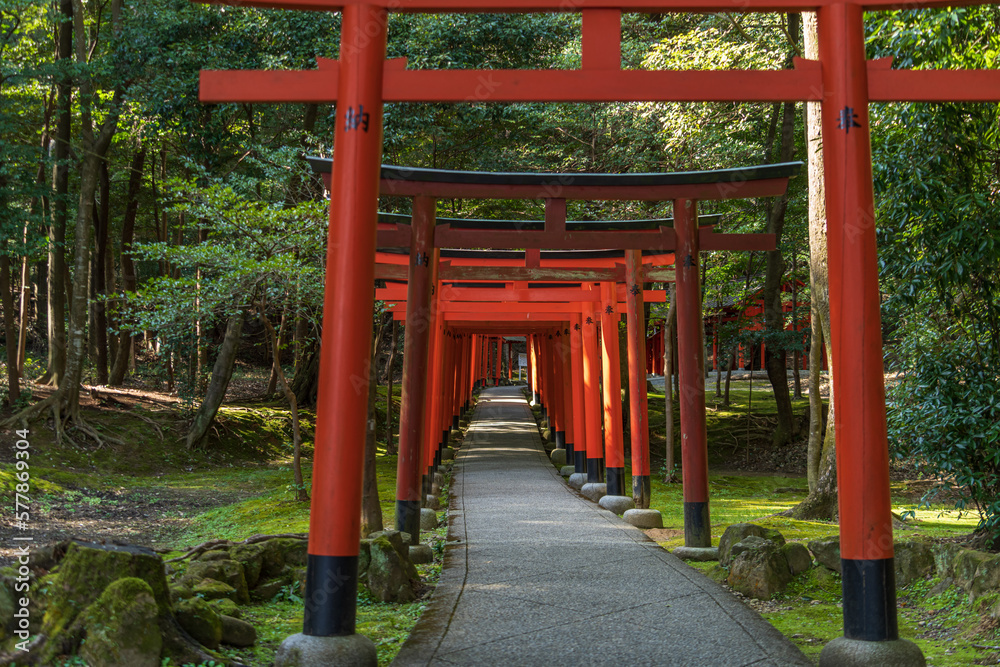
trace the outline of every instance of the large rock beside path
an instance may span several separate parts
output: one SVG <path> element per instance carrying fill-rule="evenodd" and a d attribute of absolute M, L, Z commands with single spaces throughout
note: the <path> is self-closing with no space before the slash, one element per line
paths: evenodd
<path fill-rule="evenodd" d="M 787 560 L 779 545 L 773 541 L 755 536 L 749 536 L 732 547 L 732 553 L 737 554 L 730 560 L 730 571 L 727 581 L 730 587 L 746 596 L 764 600 L 770 599 L 772 595 L 783 590 L 793 577 Z"/>
<path fill-rule="evenodd" d="M 827 537 L 813 540 L 808 543 L 808 548 L 813 555 L 817 562 L 826 567 L 839 573 L 842 571 L 840 552 L 839 535 L 834 535 Z"/>
<path fill-rule="evenodd" d="M 736 523 L 728 527 L 719 541 L 719 562 L 721 566 L 728 567 L 733 557 L 732 551 L 733 546 L 747 537 L 754 536 L 770 540 L 779 545 L 784 544 L 785 540 L 778 531 L 750 523 Z"/>

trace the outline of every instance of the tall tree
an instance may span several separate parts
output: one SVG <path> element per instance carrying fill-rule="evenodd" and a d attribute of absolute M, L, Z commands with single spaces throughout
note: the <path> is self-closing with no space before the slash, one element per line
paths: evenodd
<path fill-rule="evenodd" d="M 774 202 L 768 204 L 767 231 L 774 234 L 778 248 L 766 253 L 765 279 L 762 294 L 766 332 L 765 365 L 776 403 L 778 422 L 772 437 L 772 444 L 778 446 L 785 445 L 798 435 L 799 428 L 792 409 L 787 380 L 787 338 L 784 334 L 785 324 L 782 295 L 786 266 L 780 249 L 788 205 L 789 195 L 787 191 Z M 781 105 L 775 104 L 772 120 L 772 128 L 777 122 L 780 114 L 779 162 L 789 162 L 794 158 L 795 144 L 795 104 L 787 102 Z M 799 27 L 799 14 L 789 13 L 788 18 L 788 33 L 791 37 L 793 50 L 797 46 Z"/>
<path fill-rule="evenodd" d="M 810 423 L 807 450 L 807 474 L 809 493 L 804 501 L 788 512 L 793 516 L 800 518 L 833 519 L 837 511 L 837 496 L 832 363 L 828 363 L 829 409 L 825 413 L 821 393 L 821 374 L 823 350 L 830 358 L 830 326 L 825 193 L 823 170 L 821 107 L 819 102 L 808 102 L 806 108 L 807 155 L 809 185 L 810 311 L 812 331 L 809 370 Z M 818 58 L 818 27 L 816 13 L 803 13 L 805 55 L 808 59 Z"/>

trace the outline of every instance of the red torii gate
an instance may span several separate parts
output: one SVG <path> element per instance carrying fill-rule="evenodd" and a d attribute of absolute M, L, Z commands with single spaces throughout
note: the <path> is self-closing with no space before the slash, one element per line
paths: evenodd
<path fill-rule="evenodd" d="M 583 0 L 243 0 L 246 6 L 343 12 L 340 60 L 320 62 L 320 69 L 308 72 L 202 73 L 203 101 L 340 102 L 337 111 L 325 312 L 338 314 L 323 329 L 326 360 L 319 373 L 322 403 L 345 406 L 357 403 L 356 380 L 368 380 L 364 367 L 371 331 L 357 323 L 366 322 L 371 309 L 377 197 L 382 139 L 382 110 L 384 101 L 734 101 L 821 101 L 824 134 L 834 391 L 840 397 L 836 419 L 845 635 L 824 648 L 823 663 L 866 664 L 889 650 L 898 664 L 922 664 L 917 647 L 897 637 L 876 244 L 868 118 L 868 101 L 1000 101 L 1000 71 L 892 71 L 889 61 L 865 61 L 863 10 L 986 4 L 980 0 L 905 2 L 893 0 Z M 797 60 L 794 71 L 621 71 L 620 18 L 622 10 L 650 12 L 767 12 L 818 11 L 820 61 Z M 407 71 L 403 60 L 385 62 L 387 12 L 581 12 L 583 16 L 582 70 L 571 71 Z M 304 638 L 290 639 L 296 650 L 339 651 L 346 646 L 375 655 L 355 633 L 354 613 L 359 519 L 350 515 L 360 496 L 360 475 L 343 483 L 313 489 L 318 507 L 344 507 L 346 526 L 320 531 L 323 519 L 312 517 Z M 339 420 L 318 420 L 315 470 L 361 470 L 361 448 L 350 444 L 364 441 L 364 410 L 355 410 Z"/>
<path fill-rule="evenodd" d="M 440 363 L 439 348 L 445 345 L 432 301 L 436 300 L 415 274 L 425 270 L 440 271 L 440 246 L 446 243 L 501 249 L 527 247 L 518 259 L 527 269 L 541 266 L 541 248 L 629 248 L 614 282 L 627 282 L 631 288 L 655 277 L 656 270 L 644 265 L 640 252 L 660 253 L 677 248 L 684 259 L 678 279 L 678 329 L 683 331 L 681 377 L 682 391 L 681 412 L 686 547 L 711 546 L 704 394 L 701 302 L 698 251 L 724 249 L 773 250 L 773 234 L 714 234 L 711 224 L 719 218 L 697 216 L 695 198 L 714 200 L 779 195 L 786 191 L 789 178 L 798 173 L 801 162 L 709 171 L 635 174 L 531 174 L 454 171 L 383 166 L 380 175 L 380 193 L 414 197 L 411 225 L 404 225 L 400 216 L 379 214 L 378 244 L 407 247 L 408 281 L 420 286 L 411 293 L 407 288 L 407 302 L 414 305 L 419 318 L 407 323 L 411 330 L 429 320 L 437 328 L 431 358 Z M 413 469 L 421 444 L 410 440 L 409 419 L 419 419 L 420 388 L 407 381 L 409 366 L 405 366 L 397 488 L 397 528 L 416 536 L 422 493 L 417 491 Z M 435 222 L 437 197 L 544 199 L 545 221 L 477 221 L 446 219 L 439 227 Z M 566 200 L 658 200 L 673 199 L 675 219 L 616 222 L 575 222 L 566 220 Z M 643 508 L 649 496 L 648 435 L 634 445 L 642 452 L 633 471 L 633 496 Z M 634 368 L 643 357 L 644 335 L 639 331 L 638 312 L 642 302 L 629 298 L 629 354 Z M 616 383 L 621 381 L 608 364 L 619 364 L 618 337 L 601 337 L 602 374 Z M 602 294 L 605 312 L 585 319 L 583 342 L 590 341 L 587 333 L 599 318 L 603 332 L 614 328 L 612 300 Z M 608 468 L 608 490 L 613 495 L 623 495 L 624 462 L 617 459 Z M 621 432 L 620 416 L 611 406 L 610 392 L 603 393 L 606 432 Z M 581 280 L 593 282 L 596 275 L 578 264 L 586 253 L 576 251 L 561 261 L 575 261 Z M 323 174 L 329 188 L 333 169 L 329 159 L 310 158 L 314 170 Z M 481 270 L 492 271 L 474 251 L 453 251 Z M 630 388 L 644 406 L 646 385 L 633 375 Z M 440 368 L 433 366 L 428 396 L 437 397 Z M 587 461 L 588 482 L 601 482 L 597 461 Z M 431 470 L 441 460 L 425 458 L 424 489 L 428 488 Z M 423 364 L 422 341 L 406 363 Z M 556 442 L 566 442 L 557 413 Z M 634 433 L 646 434 L 645 422 L 632 424 Z M 423 366 L 412 368 L 413 377 L 424 378 Z M 445 425 L 439 445 L 443 449 L 449 434 Z M 432 439 L 434 430 L 416 429 Z M 632 417 L 644 415 L 644 410 L 636 410 Z"/>
<path fill-rule="evenodd" d="M 442 285 L 437 291 L 437 311 L 449 324 L 452 330 L 480 333 L 486 328 L 509 334 L 512 322 L 526 322 L 521 326 L 531 346 L 531 336 L 554 328 L 556 341 L 546 355 L 554 365 L 554 377 L 540 397 L 551 421 L 556 448 L 564 450 L 576 473 L 587 473 L 586 448 L 575 446 L 586 442 L 583 429 L 574 425 L 584 412 L 580 401 L 574 401 L 571 393 L 562 394 L 565 387 L 583 386 L 583 381 L 566 357 L 581 354 L 580 336 L 582 316 L 603 310 L 607 297 L 614 302 L 614 313 L 608 313 L 617 347 L 617 322 L 621 312 L 633 312 L 629 333 L 640 326 L 633 303 L 664 301 L 665 293 L 661 290 L 627 289 L 625 284 L 617 285 L 614 290 L 595 289 L 593 284 L 583 284 L 570 287 L 509 287 L 499 284 L 491 288 Z M 631 412 L 636 421 L 632 432 L 633 483 L 632 497 L 640 507 L 648 507 L 649 493 L 648 432 L 645 428 L 645 401 L 639 390 L 633 387 Z M 605 384 L 606 412 L 605 444 L 615 464 L 608 467 L 608 495 L 624 496 L 624 458 L 620 419 L 615 423 L 611 397 L 616 393 L 610 385 Z M 394 284 L 376 291 L 376 298 L 392 303 L 395 319 L 407 319 L 406 299 L 408 290 L 402 285 Z M 616 349 L 606 349 L 603 362 L 612 365 L 616 378 L 620 360 Z M 629 369 L 635 370 L 633 356 L 642 356 L 633 349 L 636 336 L 630 336 Z M 598 456 L 587 456 L 591 460 L 592 476 L 598 477 Z M 549 401 L 548 389 L 555 389 L 556 399 Z M 537 398 L 540 382 L 531 382 Z M 593 452 L 601 446 L 597 432 Z M 628 262 L 632 251 L 626 251 L 622 260 Z M 497 267 L 496 276 L 501 277 L 504 269 Z M 496 343 L 488 338 L 487 349 Z M 587 389 L 597 391 L 597 384 Z"/>

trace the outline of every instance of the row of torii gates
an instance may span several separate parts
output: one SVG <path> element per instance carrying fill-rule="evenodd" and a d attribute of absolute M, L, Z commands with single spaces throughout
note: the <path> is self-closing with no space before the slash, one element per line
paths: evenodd
<path fill-rule="evenodd" d="M 877 258 L 868 111 L 870 101 L 1000 101 L 1000 71 L 893 71 L 890 61 L 866 61 L 863 11 L 985 4 L 979 0 L 203 0 L 244 6 L 343 12 L 339 61 L 321 59 L 311 71 L 202 72 L 201 95 L 203 102 L 337 102 L 319 399 L 303 634 L 288 638 L 278 655 L 310 654 L 317 664 L 336 664 L 346 655 L 375 657 L 370 642 L 355 634 L 362 454 L 365 434 L 367 371 L 378 234 L 410 235 L 411 262 L 407 270 L 407 317 L 425 302 L 420 296 L 441 280 L 490 280 L 494 266 L 464 266 L 456 259 L 439 260 L 435 247 L 488 247 L 491 230 L 439 227 L 430 239 L 435 197 L 546 198 L 546 227 L 519 240 L 518 248 L 644 248 L 629 236 L 650 231 L 593 231 L 596 245 L 583 245 L 582 233 L 560 226 L 559 201 L 572 197 L 572 187 L 590 176 L 548 176 L 529 184 L 512 177 L 494 182 L 450 183 L 453 194 L 427 187 L 437 177 L 414 169 L 385 178 L 381 168 L 383 102 L 765 102 L 814 101 L 822 104 L 833 369 L 843 584 L 844 635 L 825 647 L 820 664 L 924 664 L 918 648 L 898 638 L 895 596 Z M 621 69 L 621 12 L 818 12 L 819 60 L 796 59 L 795 69 L 775 71 L 646 71 Z M 582 67 L 576 70 L 407 70 L 405 58 L 386 61 L 387 17 L 389 11 L 442 13 L 485 12 L 578 12 L 582 14 Z M 713 184 L 692 191 L 650 188 L 650 198 L 675 200 L 674 230 L 660 229 L 661 251 L 677 248 L 677 292 L 697 274 L 696 200 L 712 198 Z M 415 199 L 412 229 L 376 230 L 379 190 Z M 415 501 L 422 456 L 411 449 L 399 459 L 410 479 L 400 502 L 404 525 Z M 504 282 L 544 281 L 539 251 L 527 250 L 522 271 L 505 274 Z M 700 368 L 699 334 L 679 332 L 681 368 Z M 486 334 L 491 320 L 452 319 L 451 334 Z M 618 184 L 593 183 L 585 198 L 602 200 L 624 197 Z M 707 501 L 707 495 L 688 487 L 690 467 L 699 465 L 683 456 L 686 501 Z M 580 283 L 612 283 L 606 266 L 576 280 Z M 576 319 L 560 316 L 531 331 L 534 336 Z M 426 420 L 427 429 L 446 427 L 445 408 Z M 621 302 L 602 285 L 600 303 L 617 308 Z M 454 355 L 458 345 L 445 335 L 441 353 Z M 698 304 L 687 303 L 689 327 L 701 327 L 700 319 L 689 317 Z M 689 421 L 682 428 L 682 441 L 696 436 Z M 737 181 L 730 196 L 752 196 Z M 586 425 L 573 435 L 591 445 Z M 637 272 L 640 265 L 634 253 L 624 263 Z M 407 328 L 407 347 L 419 327 Z M 410 413 L 407 428 L 420 416 Z"/>

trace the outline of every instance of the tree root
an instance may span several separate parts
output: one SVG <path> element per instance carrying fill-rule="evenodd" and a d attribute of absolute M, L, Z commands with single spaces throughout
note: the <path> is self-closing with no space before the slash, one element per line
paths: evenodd
<path fill-rule="evenodd" d="M 63 411 L 66 400 L 66 391 L 57 391 L 48 397 L 20 411 L 0 424 L 0 428 L 7 428 L 14 425 L 19 424 L 26 428 L 31 420 L 39 417 L 47 410 L 51 410 L 56 442 L 60 446 L 67 442 L 75 447 L 80 445 L 67 433 L 71 426 L 91 439 L 101 448 L 108 444 L 124 446 L 124 441 L 109 435 L 102 435 L 82 417 L 78 406 L 70 409 L 64 416 Z"/>
<path fill-rule="evenodd" d="M 32 405 L 27 407 L 0 423 L 0 428 L 6 428 L 18 424 L 27 427 L 29 421 L 40 416 L 43 411 L 60 402 L 61 397 L 57 391 L 48 397 Z M 57 410 L 57 408 L 52 409 Z"/>
<path fill-rule="evenodd" d="M 133 412 L 129 414 L 131 414 L 139 419 L 148 423 L 153 426 L 157 433 L 161 442 L 165 441 L 164 440 L 164 436 L 162 431 L 158 424 L 153 420 L 142 415 Z"/>

